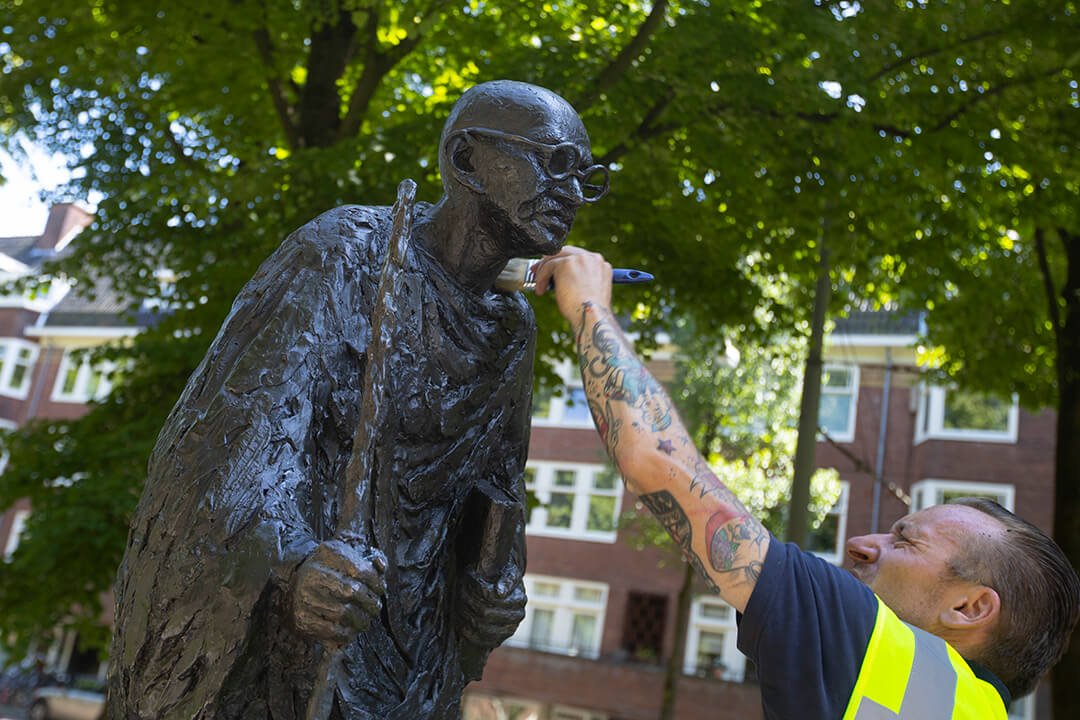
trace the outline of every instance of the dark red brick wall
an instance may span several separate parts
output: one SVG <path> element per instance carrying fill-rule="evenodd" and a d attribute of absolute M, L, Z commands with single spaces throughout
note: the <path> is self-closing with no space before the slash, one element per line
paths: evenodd
<path fill-rule="evenodd" d="M 664 675 L 661 667 L 605 661 L 594 661 L 504 647 L 492 653 L 481 682 L 470 685 L 468 689 L 488 693 L 510 695 L 593 710 L 607 714 L 614 720 L 653 720 L 659 715 Z M 692 678 L 685 678 L 680 681 L 677 694 L 676 715 L 680 720 L 723 720 L 727 718 L 743 720 L 758 720 L 762 717 L 758 686 Z"/>

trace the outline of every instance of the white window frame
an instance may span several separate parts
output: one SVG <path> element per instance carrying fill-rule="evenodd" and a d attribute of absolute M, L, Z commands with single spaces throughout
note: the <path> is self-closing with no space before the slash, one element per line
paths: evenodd
<path fill-rule="evenodd" d="M 828 388 L 823 381 L 821 385 L 821 397 L 818 410 L 818 423 L 820 427 L 821 400 L 824 400 L 826 395 L 850 395 L 850 407 L 847 425 L 841 432 L 828 433 L 828 437 L 837 442 L 854 442 L 855 436 L 856 420 L 860 381 L 860 367 L 854 364 L 826 363 L 823 367 L 823 375 L 830 370 L 842 370 L 850 373 L 850 379 L 849 386 L 844 388 Z"/>
<path fill-rule="evenodd" d="M 10 561 L 13 554 L 19 545 L 29 517 L 32 511 L 21 509 L 14 511 L 11 524 L 4 548 L 3 559 L 6 562 Z"/>
<path fill-rule="evenodd" d="M 29 393 L 39 352 L 39 345 L 19 338 L 0 338 L 0 391 L 0 395 L 21 399 L 25 399 Z M 28 351 L 29 355 L 26 361 L 27 369 L 20 386 L 14 388 L 11 383 L 17 365 L 16 360 L 21 351 Z"/>
<path fill-rule="evenodd" d="M 836 548 L 832 551 L 814 551 L 814 555 L 836 565 L 842 564 L 844 557 L 844 549 L 846 541 L 846 528 L 848 513 L 850 484 L 846 481 L 840 481 L 841 492 L 836 502 L 826 515 L 838 515 Z"/>
<path fill-rule="evenodd" d="M 116 368 L 116 364 L 107 360 L 92 363 L 86 348 L 81 349 L 66 349 L 61 359 L 51 395 L 52 402 L 75 403 L 85 403 L 106 397 L 112 389 L 112 383 L 109 376 Z M 73 389 L 69 392 L 64 392 L 64 384 L 67 376 L 73 369 L 77 373 Z M 97 390 L 92 396 L 88 390 L 88 385 L 93 372 L 100 374 Z"/>
<path fill-rule="evenodd" d="M 524 581 L 528 598 L 525 617 L 512 637 L 506 641 L 508 645 L 527 648 L 540 651 L 596 659 L 599 655 L 603 634 L 609 587 L 606 583 L 540 575 L 525 574 Z M 578 648 L 572 647 L 574 616 L 590 616 L 595 618 L 595 628 L 588 647 Z M 549 643 L 542 646 L 534 646 L 531 639 L 536 610 L 544 610 L 553 613 Z M 577 596 L 578 589 L 599 594 L 599 600 L 584 600 Z M 556 588 L 553 594 L 539 592 L 538 584 Z"/>
<path fill-rule="evenodd" d="M 528 519 L 526 530 L 527 534 L 548 537 L 569 538 L 597 542 L 614 543 L 617 536 L 617 525 L 623 497 L 623 482 L 614 469 L 610 465 L 562 462 L 529 461 L 525 469 L 536 479 L 526 481 L 527 488 L 533 491 L 541 504 L 533 510 Z M 597 530 L 588 528 L 590 500 L 592 496 L 614 497 L 614 505 L 611 530 Z M 572 508 L 570 526 L 566 528 L 548 526 L 548 506 L 553 492 L 572 495 Z M 595 486 L 597 478 L 609 472 L 615 472 L 616 480 L 612 489 L 600 489 Z M 555 482 L 559 471 L 574 472 L 574 486 L 557 486 Z"/>
<path fill-rule="evenodd" d="M 967 495 L 981 496 L 992 495 L 995 500 L 1006 509 L 1013 511 L 1015 499 L 1015 486 L 1011 484 L 964 481 L 935 478 L 927 478 L 913 484 L 911 488 L 911 511 L 915 512 L 936 505 L 942 504 L 942 497 L 945 492 L 958 492 Z"/>
<path fill-rule="evenodd" d="M 702 677 L 717 677 L 697 668 L 697 657 L 701 642 L 701 633 L 706 632 L 723 634 L 723 658 L 727 661 L 719 675 L 719 679 L 734 682 L 741 682 L 745 675 L 745 657 L 737 648 L 737 629 L 735 609 L 715 596 L 696 596 L 693 601 L 687 629 L 686 646 L 683 671 L 685 675 L 694 675 Z M 712 617 L 705 614 L 706 607 L 727 612 L 727 618 L 723 619 Z"/>
<path fill-rule="evenodd" d="M 583 398 L 571 404 L 572 394 L 576 391 L 583 391 L 583 386 L 577 370 L 567 360 L 556 365 L 555 372 L 563 381 L 561 393 L 557 387 L 552 388 L 552 395 L 547 413 L 543 415 L 533 414 L 532 425 L 538 427 L 555 427 L 594 428 L 594 422 L 586 399 Z M 569 417 L 571 412 L 584 415 L 580 417 Z"/>
<path fill-rule="evenodd" d="M 954 388 L 922 384 L 918 388 L 918 400 L 915 429 L 915 444 L 934 439 L 943 440 L 1016 444 L 1018 439 L 1019 404 L 1017 395 L 1013 395 L 1007 418 L 1007 426 L 1005 430 L 989 430 L 944 428 L 944 420 L 947 391 Z"/>

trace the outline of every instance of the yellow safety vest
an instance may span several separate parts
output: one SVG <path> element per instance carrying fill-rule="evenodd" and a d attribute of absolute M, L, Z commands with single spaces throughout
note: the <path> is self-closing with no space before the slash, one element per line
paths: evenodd
<path fill-rule="evenodd" d="M 1007 720 L 1007 712 L 1002 698 L 992 685 L 976 676 L 963 658 L 942 639 L 902 622 L 878 597 L 878 610 L 874 627 L 852 695 L 842 720 Z"/>

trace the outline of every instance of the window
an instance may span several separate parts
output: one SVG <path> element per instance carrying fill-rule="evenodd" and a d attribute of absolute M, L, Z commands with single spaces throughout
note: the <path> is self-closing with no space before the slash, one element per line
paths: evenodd
<path fill-rule="evenodd" d="M 15 510 L 13 517 L 12 522 L 5 545 L 3 557 L 5 561 L 9 561 L 19 544 L 30 514 L 30 510 Z"/>
<path fill-rule="evenodd" d="M 684 673 L 701 677 L 708 677 L 738 682 L 743 680 L 745 669 L 745 658 L 737 649 L 737 629 L 734 608 L 713 596 L 696 597 L 693 603 L 687 633 L 686 654 L 684 660 Z"/>
<path fill-rule="evenodd" d="M 33 366 L 38 354 L 38 346 L 23 340 L 15 338 L 0 339 L 0 394 L 23 399 L 27 396 L 31 378 Z"/>
<path fill-rule="evenodd" d="M 830 438 L 839 442 L 850 442 L 854 440 L 856 408 L 858 392 L 859 370 L 857 366 L 827 365 L 823 368 L 818 424 Z"/>
<path fill-rule="evenodd" d="M 89 356 L 83 351 L 66 350 L 63 355 L 52 394 L 52 400 L 58 402 L 75 402 L 82 403 L 103 398 L 109 393 L 112 387 L 110 375 L 115 369 L 115 364 L 108 361 L 102 361 L 92 365 Z"/>
<path fill-rule="evenodd" d="M 530 462 L 525 472 L 526 486 L 535 493 L 541 505 L 533 510 L 526 529 L 530 534 L 610 542 L 614 542 L 616 535 L 616 525 L 622 493 L 622 481 L 612 466 L 596 464 L 561 464 L 542 462 Z"/>
<path fill-rule="evenodd" d="M 526 574 L 525 584 L 528 597 L 526 616 L 508 644 L 550 652 L 594 658 L 598 657 L 608 588 L 605 584 Z"/>
<path fill-rule="evenodd" d="M 926 479 L 912 485 L 912 513 L 934 505 L 943 504 L 960 497 L 984 497 L 995 501 L 1007 509 L 1013 510 L 1015 495 L 1015 487 L 1009 484 L 971 482 L 937 479 Z"/>
<path fill-rule="evenodd" d="M 667 614 L 668 598 L 664 595 L 630 591 L 628 599 L 623 632 L 622 648 L 633 661 L 658 664 L 661 660 Z"/>
<path fill-rule="evenodd" d="M 562 362 L 556 369 L 557 374 L 563 379 L 564 386 L 558 394 L 554 389 L 543 386 L 533 396 L 532 417 L 534 426 L 549 426 L 553 425 L 579 427 L 593 427 L 593 422 L 584 389 L 581 385 L 577 370 L 569 362 Z"/>
<path fill-rule="evenodd" d="M 846 536 L 846 520 L 848 501 L 849 483 L 842 481 L 840 495 L 836 502 L 824 517 L 819 525 L 810 529 L 806 549 L 833 564 L 841 564 L 844 556 L 843 551 Z"/>
<path fill-rule="evenodd" d="M 1016 396 L 1009 400 L 959 389 L 933 386 L 920 387 L 916 423 L 916 442 L 931 439 L 1016 443 L 1017 439 L 1019 407 Z"/>

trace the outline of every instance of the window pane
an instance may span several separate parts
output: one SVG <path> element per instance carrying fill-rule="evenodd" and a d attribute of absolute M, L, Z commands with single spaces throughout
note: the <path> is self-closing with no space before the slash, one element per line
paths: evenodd
<path fill-rule="evenodd" d="M 100 370 L 96 369 L 91 369 L 88 374 L 89 375 L 87 383 L 86 392 L 87 397 L 92 399 L 95 398 L 98 392 L 102 378 L 102 374 Z"/>
<path fill-rule="evenodd" d="M 533 396 L 532 401 L 532 418 L 548 419 L 550 415 L 551 401 L 553 394 L 552 388 L 541 385 Z"/>
<path fill-rule="evenodd" d="M 68 368 L 63 377 L 62 390 L 63 394 L 69 395 L 74 393 L 77 385 L 79 365 L 69 364 Z"/>
<path fill-rule="evenodd" d="M 597 620 L 595 616 L 580 614 L 575 614 L 573 617 L 571 647 L 575 649 L 587 651 L 592 651 L 594 644 L 594 640 Z"/>
<path fill-rule="evenodd" d="M 837 368 L 826 368 L 822 374 L 822 386 L 828 388 L 850 388 L 851 384 L 851 372 L 849 369 Z"/>
<path fill-rule="evenodd" d="M 536 609 L 533 613 L 532 623 L 529 636 L 529 645 L 535 647 L 550 647 L 551 643 L 551 634 L 554 618 L 554 611 L 546 609 Z"/>
<path fill-rule="evenodd" d="M 27 373 L 27 366 L 21 365 L 15 365 L 11 376 L 9 384 L 12 389 L 21 389 L 24 383 Z"/>
<path fill-rule="evenodd" d="M 700 607 L 700 615 L 705 618 L 720 620 L 729 620 L 731 616 L 731 612 L 732 608 L 730 606 L 713 603 L 702 603 Z"/>
<path fill-rule="evenodd" d="M 574 587 L 574 600 L 585 602 L 600 603 L 603 597 L 603 592 L 600 590 L 595 588 L 579 587 Z"/>
<path fill-rule="evenodd" d="M 573 487 L 576 483 L 576 472 L 572 470 L 558 470 L 555 474 L 554 485 L 562 487 Z"/>
<path fill-rule="evenodd" d="M 533 586 L 533 595 L 547 597 L 558 597 L 560 593 L 560 587 L 557 583 L 543 582 L 535 582 Z"/>
<path fill-rule="evenodd" d="M 612 490 L 616 488 L 619 481 L 619 475 L 614 469 L 609 467 L 595 474 L 593 482 L 595 488 L 601 490 Z"/>
<path fill-rule="evenodd" d="M 959 490 L 943 490 L 939 492 L 938 504 L 944 504 L 961 497 L 973 497 L 986 498 L 994 501 L 1000 504 L 1004 504 L 1005 498 L 1003 494 L 984 491 L 974 491 L 958 489 Z"/>
<path fill-rule="evenodd" d="M 948 390 L 945 394 L 945 401 L 943 427 L 949 429 L 1003 431 L 1008 431 L 1008 419 L 1011 403 L 998 398 L 957 390 Z"/>
<path fill-rule="evenodd" d="M 587 529 L 595 531 L 611 531 L 615 529 L 615 497 L 609 496 L 601 496 L 591 495 L 589 499 L 589 507 L 587 523 Z"/>
<path fill-rule="evenodd" d="M 591 415 L 589 410 L 585 393 L 583 388 L 572 388 L 568 390 L 563 419 L 564 421 L 583 422 L 587 422 L 591 420 Z"/>
<path fill-rule="evenodd" d="M 551 495 L 551 499 L 547 506 L 547 525 L 550 527 L 563 528 L 569 528 L 571 523 L 573 504 L 573 495 L 553 492 Z"/>
<path fill-rule="evenodd" d="M 696 664 L 699 671 L 705 672 L 720 671 L 724 670 L 724 634 L 702 630 L 699 635 L 699 640 Z"/>
<path fill-rule="evenodd" d="M 828 553 L 836 552 L 839 526 L 839 516 L 830 513 L 824 517 L 819 525 L 811 529 L 807 542 L 806 549 L 811 552 Z"/>
<path fill-rule="evenodd" d="M 849 419 L 852 396 L 845 394 L 824 394 L 821 398 L 818 423 L 831 435 L 844 434 L 849 431 Z"/>

